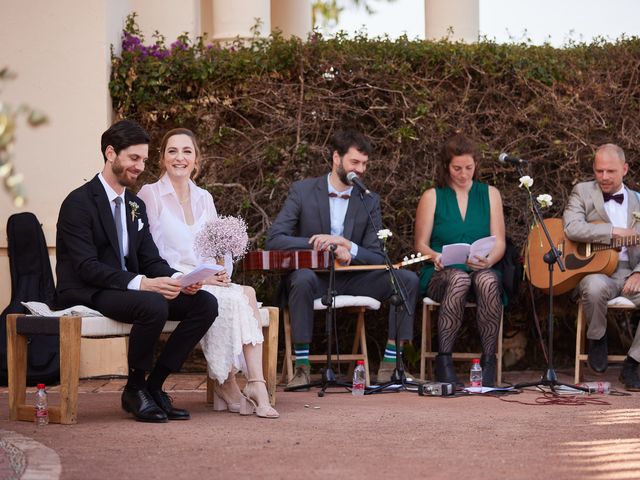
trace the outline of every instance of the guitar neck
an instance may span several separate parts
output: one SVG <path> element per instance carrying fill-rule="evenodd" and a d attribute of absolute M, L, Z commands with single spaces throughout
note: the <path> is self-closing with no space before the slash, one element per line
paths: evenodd
<path fill-rule="evenodd" d="M 632 235 L 634 236 L 621 237 L 612 239 L 609 244 L 592 244 L 592 251 L 600 251 L 610 249 L 618 249 L 622 247 L 630 247 L 640 245 L 640 235 Z"/>

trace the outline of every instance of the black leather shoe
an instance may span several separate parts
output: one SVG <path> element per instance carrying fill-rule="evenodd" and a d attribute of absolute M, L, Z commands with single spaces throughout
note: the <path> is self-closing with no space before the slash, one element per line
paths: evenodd
<path fill-rule="evenodd" d="M 438 354 L 435 359 L 435 380 L 438 382 L 451 383 L 457 388 L 464 388 L 464 384 L 458 380 L 452 358 L 451 354 Z"/>
<path fill-rule="evenodd" d="M 640 391 L 640 376 L 638 373 L 638 363 L 631 361 L 627 358 L 624 362 L 623 365 L 619 380 L 623 383 L 626 390 L 635 392 Z"/>
<path fill-rule="evenodd" d="M 488 355 L 482 354 L 480 363 L 482 368 L 482 385 L 485 387 L 496 387 L 496 377 L 497 363 L 496 354 Z"/>
<path fill-rule="evenodd" d="M 604 373 L 608 367 L 608 347 L 607 336 L 606 333 L 600 340 L 589 340 L 588 363 L 592 370 L 597 373 Z"/>
<path fill-rule="evenodd" d="M 122 407 L 125 411 L 133 414 L 137 421 L 156 423 L 164 423 L 168 422 L 168 418 L 164 411 L 158 406 L 147 389 L 138 389 L 125 386 L 122 395 Z"/>
<path fill-rule="evenodd" d="M 158 406 L 164 411 L 169 420 L 187 420 L 191 419 L 190 414 L 187 410 L 183 409 L 179 409 L 174 407 L 171 399 L 165 391 L 159 390 L 155 390 L 150 392 L 151 396 L 155 401 Z"/>

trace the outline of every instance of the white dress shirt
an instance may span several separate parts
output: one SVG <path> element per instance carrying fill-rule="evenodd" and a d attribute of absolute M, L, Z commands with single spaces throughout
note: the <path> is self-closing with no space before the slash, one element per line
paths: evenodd
<path fill-rule="evenodd" d="M 624 198 L 622 203 L 620 204 L 613 200 L 611 200 L 604 202 L 604 208 L 613 226 L 614 227 L 623 228 L 627 228 L 628 218 L 628 192 L 623 184 L 621 187 L 614 195 L 623 194 Z M 629 261 L 627 247 L 622 247 L 619 253 L 619 261 Z"/>
<path fill-rule="evenodd" d="M 344 221 L 350 200 L 352 199 L 345 199 L 338 196 L 336 197 L 329 197 L 331 231 L 331 235 L 338 236 L 342 236 L 344 232 Z M 328 177 L 328 193 L 334 193 L 337 195 L 351 195 L 354 187 L 349 187 L 346 191 L 338 192 L 333 186 L 330 179 L 331 173 Z M 351 248 L 350 252 L 353 258 L 358 254 L 358 246 L 355 242 L 351 242 Z"/>

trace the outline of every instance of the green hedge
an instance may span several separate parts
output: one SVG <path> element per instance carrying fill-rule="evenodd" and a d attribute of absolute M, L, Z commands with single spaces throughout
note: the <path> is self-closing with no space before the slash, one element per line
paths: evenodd
<path fill-rule="evenodd" d="M 112 55 L 111 96 L 118 116 L 138 120 L 151 134 L 155 153 L 162 134 L 169 128 L 184 126 L 196 131 L 204 153 L 203 171 L 198 182 L 213 193 L 219 212 L 242 215 L 247 221 L 254 248 L 263 246 L 265 233 L 281 207 L 291 181 L 324 173 L 331 169 L 327 140 L 338 127 L 355 126 L 369 135 L 376 146 L 366 176 L 368 186 L 382 196 L 384 222 L 395 234 L 390 246 L 393 259 L 412 251 L 415 208 L 422 192 L 433 184 L 437 155 L 444 140 L 457 131 L 475 138 L 482 147 L 481 179 L 498 187 L 503 195 L 508 233 L 522 246 L 532 219 L 524 191 L 518 188 L 518 173 L 495 160 L 502 150 L 531 160 L 528 173 L 534 178 L 533 194 L 550 193 L 555 201 L 547 216 L 559 216 L 574 183 L 591 177 L 591 163 L 595 147 L 606 142 L 618 143 L 626 152 L 632 169 L 626 183 L 636 188 L 640 134 L 638 121 L 640 46 L 639 38 L 623 38 L 613 43 L 576 44 L 564 49 L 524 44 L 502 45 L 487 41 L 474 44 L 381 39 L 362 36 L 326 39 L 317 34 L 304 41 L 278 36 L 235 43 L 231 48 L 209 47 L 199 40 L 192 44 L 186 36 L 167 47 L 161 37 L 146 47 L 132 16 L 123 35 L 122 55 Z M 528 298 L 523 294 L 507 317 L 512 327 L 530 329 Z M 575 311 L 560 297 L 558 319 L 566 325 L 569 350 Z M 157 154 L 153 153 L 142 182 L 155 181 L 158 171 Z"/>

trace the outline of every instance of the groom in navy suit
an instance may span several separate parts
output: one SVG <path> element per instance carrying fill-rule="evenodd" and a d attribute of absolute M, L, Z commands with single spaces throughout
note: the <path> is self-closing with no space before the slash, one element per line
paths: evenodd
<path fill-rule="evenodd" d="M 336 259 L 343 264 L 383 264 L 385 260 L 377 234 L 382 225 L 379 195 L 373 194 L 359 198 L 359 188 L 350 186 L 347 176 L 351 171 L 362 177 L 366 170 L 372 147 L 367 138 L 358 131 L 338 131 L 331 140 L 332 170 L 328 175 L 296 182 L 291 186 L 287 199 L 268 233 L 266 248 L 274 250 L 325 250 L 334 244 Z M 288 275 L 286 281 L 296 361 L 295 375 L 287 387 L 293 387 L 308 384 L 310 371 L 308 358 L 313 329 L 313 300 L 327 293 L 329 274 L 306 269 L 299 269 Z M 402 310 L 397 319 L 392 307 L 389 318 L 389 338 L 378 374 L 378 382 L 388 382 L 394 369 L 396 355 L 400 353 L 395 343 L 396 327 L 401 342 L 412 339 L 413 319 L 418 290 L 418 276 L 412 271 L 398 270 L 398 278 L 405 291 L 410 311 Z M 337 272 L 336 277 L 336 290 L 338 294 L 371 296 L 379 300 L 387 300 L 393 292 L 388 272 L 384 270 Z"/>
<path fill-rule="evenodd" d="M 182 274 L 171 268 L 160 256 L 150 233 L 144 202 L 126 189 L 134 185 L 148 158 L 149 135 L 136 122 L 124 120 L 114 124 L 102 135 L 101 148 L 105 163 L 102 172 L 87 183 L 70 193 L 61 206 L 57 226 L 57 288 L 53 306 L 60 309 L 80 304 L 93 308 L 118 321 L 132 324 L 128 352 L 129 376 L 122 395 L 122 407 L 139 421 L 159 422 L 190 419 L 187 410 L 175 408 L 162 386 L 168 374 L 179 371 L 187 356 L 209 328 L 217 315 L 217 301 L 212 295 L 199 291 L 200 284 L 182 288 L 177 278 Z M 154 347 L 168 318 L 181 321 L 170 337 L 153 368 Z"/>

